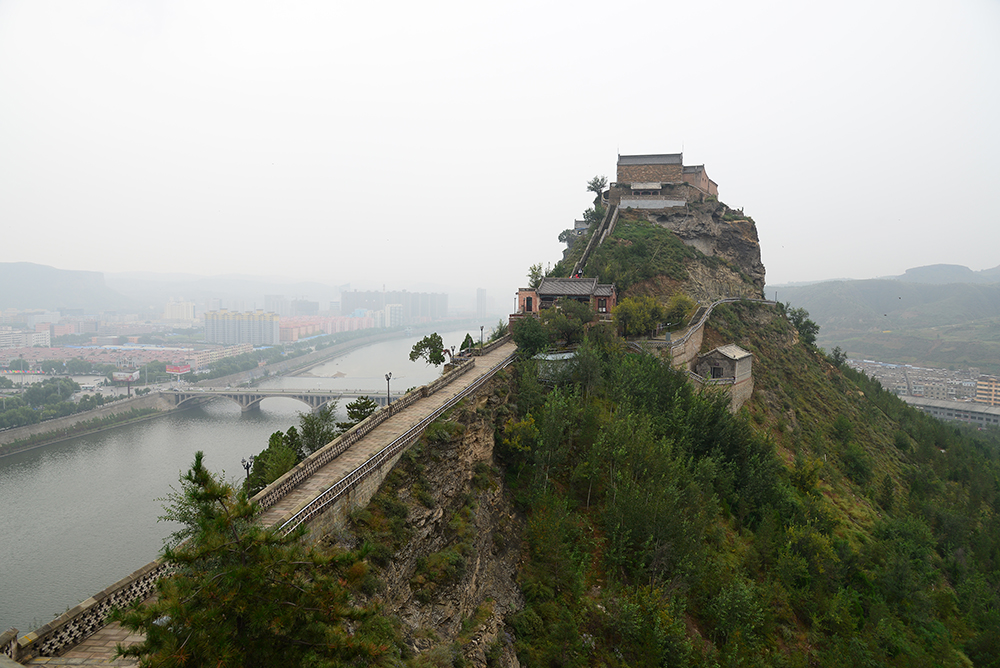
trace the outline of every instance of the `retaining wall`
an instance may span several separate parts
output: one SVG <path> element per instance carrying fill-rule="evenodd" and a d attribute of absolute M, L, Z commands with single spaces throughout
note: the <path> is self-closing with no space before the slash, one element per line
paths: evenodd
<path fill-rule="evenodd" d="M 366 506 L 377 492 L 381 484 L 403 453 L 418 440 L 428 426 L 465 398 L 475 394 L 483 387 L 488 385 L 495 373 L 512 363 L 515 356 L 512 354 L 467 388 L 402 435 L 307 505 L 281 527 L 282 531 L 288 532 L 308 522 L 313 529 L 313 535 L 322 535 L 343 526 L 354 508 Z"/>
<path fill-rule="evenodd" d="M 129 412 L 134 409 L 144 409 L 151 408 L 164 411 L 173 409 L 173 403 L 162 393 L 157 392 L 139 397 L 134 397 L 117 401 L 111 403 L 89 411 L 46 421 L 0 432 L 0 445 L 51 432 L 57 437 L 59 431 L 64 431 L 82 422 Z"/>

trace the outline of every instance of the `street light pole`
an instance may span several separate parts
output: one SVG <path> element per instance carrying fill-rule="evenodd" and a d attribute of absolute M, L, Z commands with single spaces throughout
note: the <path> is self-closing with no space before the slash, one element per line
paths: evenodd
<path fill-rule="evenodd" d="M 388 407 L 391 401 L 390 394 L 390 380 L 392 376 L 391 372 L 385 374 L 385 378 L 387 383 L 387 401 L 386 406 Z"/>
<path fill-rule="evenodd" d="M 249 474 L 253 465 L 254 457 L 252 454 L 249 459 L 243 458 L 241 462 L 246 471 L 246 476 L 248 480 Z"/>
<path fill-rule="evenodd" d="M 481 325 L 481 350 L 484 346 L 484 325 Z"/>

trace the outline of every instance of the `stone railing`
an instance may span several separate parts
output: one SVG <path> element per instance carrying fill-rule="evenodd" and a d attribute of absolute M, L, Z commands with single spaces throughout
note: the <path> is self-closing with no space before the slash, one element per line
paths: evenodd
<path fill-rule="evenodd" d="M 52 657 L 75 645 L 105 625 L 109 614 L 113 608 L 123 608 L 137 600 L 144 600 L 153 592 L 156 581 L 168 571 L 168 566 L 158 561 L 154 561 L 81 603 L 35 631 L 24 636 L 18 640 L 14 659 L 23 662 L 37 656 Z"/>
<path fill-rule="evenodd" d="M 81 603 L 54 620 L 11 644 L 9 652 L 1 650 L 3 654 L 23 661 L 38 656 L 54 656 L 72 647 L 105 625 L 107 616 L 114 607 L 123 608 L 135 601 L 148 597 L 153 590 L 157 579 L 167 572 L 167 566 L 159 561 L 154 561 Z M 409 392 L 397 401 L 381 409 L 309 457 L 253 498 L 263 510 L 272 506 L 294 487 L 320 468 L 341 454 L 386 419 L 422 398 L 432 394 L 471 370 L 475 365 L 475 360 L 469 359 L 433 382 Z"/>
<path fill-rule="evenodd" d="M 17 634 L 18 632 L 16 628 L 12 628 L 0 634 L 0 656 L 5 656 L 12 660 L 16 660 L 18 655 L 18 638 Z"/>
<path fill-rule="evenodd" d="M 363 438 L 382 422 L 406 408 L 422 398 L 429 396 L 471 370 L 476 362 L 473 358 L 456 365 L 451 371 L 429 384 L 411 391 L 398 400 L 379 410 L 322 448 L 312 454 L 266 488 L 253 497 L 252 501 L 258 504 L 261 511 L 269 509 L 293 489 L 321 468 L 342 454 L 354 444 Z"/>
<path fill-rule="evenodd" d="M 280 532 L 287 533 L 308 522 L 342 497 L 350 492 L 370 475 L 378 470 L 417 440 L 429 425 L 465 398 L 475 393 L 500 370 L 511 364 L 515 358 L 515 354 L 511 354 L 464 390 L 427 416 L 347 475 L 314 499 L 279 527 Z"/>
<path fill-rule="evenodd" d="M 613 228 L 614 224 L 617 220 L 618 213 L 618 209 L 617 205 L 609 205 L 604 217 L 600 223 L 596 226 L 580 259 L 574 267 L 573 272 L 573 277 L 582 272 L 591 254 L 603 241 L 609 229 Z"/>
<path fill-rule="evenodd" d="M 512 340 L 512 336 L 509 334 L 505 334 L 505 335 L 492 342 L 489 343 L 480 349 L 472 348 L 472 356 L 481 356 L 489 353 Z"/>

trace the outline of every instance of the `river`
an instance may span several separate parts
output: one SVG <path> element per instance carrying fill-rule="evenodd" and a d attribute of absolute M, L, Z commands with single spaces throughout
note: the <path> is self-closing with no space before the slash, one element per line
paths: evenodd
<path fill-rule="evenodd" d="M 188 468 L 196 450 L 204 450 L 208 467 L 237 482 L 245 475 L 240 460 L 264 449 L 270 434 L 297 424 L 297 414 L 308 407 L 292 398 L 269 398 L 261 402 L 260 410 L 242 413 L 237 403 L 221 398 L 200 407 L 0 458 L 0 631 L 14 626 L 24 635 L 156 558 L 172 525 L 156 519 L 162 512 L 162 499 L 178 486 L 179 474 Z M 425 384 L 440 376 L 440 369 L 406 359 L 418 336 L 366 346 L 313 368 L 303 376 L 270 378 L 261 385 L 289 389 L 330 389 L 385 393 L 385 374 L 391 372 L 392 393 Z M 467 330 L 441 333 L 446 346 L 459 346 Z"/>

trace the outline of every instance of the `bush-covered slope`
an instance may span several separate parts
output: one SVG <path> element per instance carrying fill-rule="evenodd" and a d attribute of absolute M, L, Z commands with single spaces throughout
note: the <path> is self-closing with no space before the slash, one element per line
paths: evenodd
<path fill-rule="evenodd" d="M 624 353 L 605 337 L 593 337 L 579 349 L 574 368 L 552 389 L 541 387 L 529 362 L 521 366 L 518 413 L 497 432 L 502 459 L 518 503 L 527 518 L 526 557 L 518 575 L 527 606 L 510 620 L 523 665 L 757 665 L 761 666 L 996 665 L 999 654 L 1000 465 L 996 433 L 965 432 L 916 413 L 866 378 L 836 368 L 814 349 L 802 344 L 779 309 L 746 303 L 716 309 L 705 347 L 730 340 L 754 352 L 757 389 L 751 402 L 738 416 L 729 414 L 726 400 L 694 392 L 684 376 L 648 356 Z"/>
<path fill-rule="evenodd" d="M 718 256 L 706 255 L 695 247 L 687 244 L 672 231 L 633 211 L 623 211 L 613 233 L 592 254 L 583 271 L 584 276 L 599 278 L 601 282 L 614 283 L 620 295 L 651 294 L 651 286 L 671 286 L 670 292 L 679 289 L 697 299 L 711 301 L 722 296 L 759 296 L 760 289 L 739 267 Z M 553 268 L 549 275 L 563 277 L 569 276 L 587 244 L 589 237 L 585 236 L 576 242 L 567 257 Z"/>

